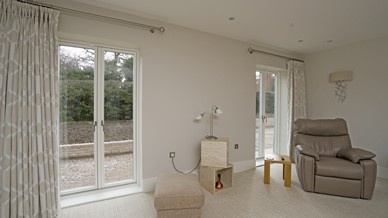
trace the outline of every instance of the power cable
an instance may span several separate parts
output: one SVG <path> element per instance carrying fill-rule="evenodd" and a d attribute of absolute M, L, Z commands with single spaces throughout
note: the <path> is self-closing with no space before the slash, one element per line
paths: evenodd
<path fill-rule="evenodd" d="M 172 159 L 172 163 L 175 170 L 180 173 L 185 173 L 185 172 L 178 170 L 175 165 L 174 158 L 175 157 L 170 158 Z M 195 168 L 189 172 L 186 173 L 191 173 L 196 169 L 198 168 L 201 160 L 201 158 L 200 158 Z"/>

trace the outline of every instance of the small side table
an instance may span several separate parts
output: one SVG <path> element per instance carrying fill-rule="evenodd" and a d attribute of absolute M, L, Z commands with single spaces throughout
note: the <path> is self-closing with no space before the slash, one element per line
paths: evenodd
<path fill-rule="evenodd" d="M 266 156 L 264 162 L 264 184 L 270 184 L 270 165 L 273 163 L 283 164 L 283 174 L 284 186 L 287 187 L 291 187 L 291 162 L 290 158 L 286 155 L 279 155 L 271 154 L 273 155 Z"/>
<path fill-rule="evenodd" d="M 229 163 L 228 163 L 227 167 L 218 167 L 204 166 L 200 166 L 200 184 L 207 190 L 212 194 L 216 193 L 221 192 L 232 187 L 233 185 L 233 165 Z M 220 174 L 223 187 L 222 189 L 216 189 L 215 186 L 216 182 L 218 178 L 217 175 Z"/>

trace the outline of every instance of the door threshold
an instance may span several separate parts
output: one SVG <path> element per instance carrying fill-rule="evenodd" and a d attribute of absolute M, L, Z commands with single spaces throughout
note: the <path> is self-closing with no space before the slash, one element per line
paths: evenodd
<path fill-rule="evenodd" d="M 264 166 L 264 158 L 256 158 L 256 167 L 260 167 Z"/>
<path fill-rule="evenodd" d="M 63 196 L 60 197 L 60 204 L 62 209 L 66 208 L 80 205 L 99 201 L 106 200 L 129 195 L 142 192 L 143 191 L 140 186 L 139 187 L 137 184 L 122 186 L 117 187 L 104 189 L 100 190 L 96 190 L 80 193 Z"/>

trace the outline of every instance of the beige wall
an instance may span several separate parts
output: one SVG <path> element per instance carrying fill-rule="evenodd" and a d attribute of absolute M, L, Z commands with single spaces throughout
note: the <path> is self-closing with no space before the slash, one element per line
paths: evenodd
<path fill-rule="evenodd" d="M 307 94 L 307 113 L 309 118 L 331 118 L 342 117 L 347 121 L 353 146 L 370 150 L 377 154 L 378 176 L 388 178 L 388 37 L 385 37 L 335 49 L 305 57 L 305 62 Z M 340 70 L 348 70 L 353 71 L 353 81 L 347 83 L 348 85 L 347 97 L 344 103 L 338 103 L 334 93 L 334 85 L 329 82 L 329 74 Z"/>
<path fill-rule="evenodd" d="M 168 156 L 169 151 L 176 151 L 176 164 L 180 170 L 187 171 L 195 166 L 200 156 L 200 141 L 208 132 L 209 124 L 206 119 L 199 123 L 193 122 L 194 118 L 200 113 L 210 109 L 213 104 L 219 106 L 224 112 L 220 118 L 215 120 L 214 131 L 215 135 L 229 137 L 230 141 L 230 162 L 238 163 L 254 160 L 255 122 L 255 75 L 256 65 L 264 65 L 279 68 L 285 68 L 287 62 L 283 59 L 257 53 L 251 55 L 247 51 L 249 44 L 177 26 L 158 23 L 153 21 L 118 13 L 94 9 L 94 12 L 157 25 L 163 25 L 167 28 L 164 34 L 151 34 L 147 31 L 112 23 L 95 20 L 79 16 L 62 13 L 60 17 L 59 32 L 61 39 L 102 44 L 113 46 L 138 49 L 140 53 L 140 66 L 141 82 L 140 87 L 142 98 L 140 114 L 142 119 L 141 134 L 141 143 L 142 155 L 141 159 L 143 179 L 152 178 L 162 174 L 175 172 Z M 67 2 L 50 1 L 50 3 L 87 10 L 92 9 Z M 235 142 L 240 145 L 238 150 L 233 149 Z"/>

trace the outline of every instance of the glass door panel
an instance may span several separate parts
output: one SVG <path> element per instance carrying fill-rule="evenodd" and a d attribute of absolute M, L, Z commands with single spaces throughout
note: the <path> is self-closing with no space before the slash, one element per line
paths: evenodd
<path fill-rule="evenodd" d="M 256 71 L 256 133 L 255 156 L 257 158 L 261 158 L 268 154 L 275 153 L 274 148 L 276 144 L 276 131 L 275 133 L 276 125 L 276 83 L 276 74 Z"/>
<path fill-rule="evenodd" d="M 275 145 L 275 110 L 275 97 L 276 97 L 275 93 L 276 75 L 271 73 L 266 73 L 262 75 L 266 77 L 265 81 L 266 83 L 265 88 L 265 92 L 263 89 L 263 93 L 265 93 L 265 113 L 263 114 L 263 118 L 262 122 L 265 124 L 264 133 L 264 151 L 265 149 L 264 154 L 270 154 L 275 153 L 274 147 Z"/>
<path fill-rule="evenodd" d="M 262 86 L 261 82 L 261 78 L 262 76 L 260 72 L 256 71 L 256 119 L 255 124 L 256 122 L 255 141 L 255 158 L 258 158 L 263 157 L 263 153 L 261 145 L 264 143 L 263 133 L 262 132 L 263 128 L 262 121 L 262 108 L 260 108 L 264 105 L 260 103 L 262 99 L 261 94 L 261 86 Z"/>
<path fill-rule="evenodd" d="M 96 187 L 95 141 L 94 110 L 94 55 L 95 53 L 93 49 L 62 45 L 59 48 L 60 74 L 60 123 L 59 127 L 60 161 L 60 188 L 61 192 L 71 192 L 75 190 L 84 190 Z"/>
<path fill-rule="evenodd" d="M 104 50 L 104 119 L 103 123 L 104 139 L 104 180 L 105 184 L 125 182 L 130 180 L 134 180 L 133 133 L 133 81 L 134 59 L 134 54 L 109 50 Z"/>

